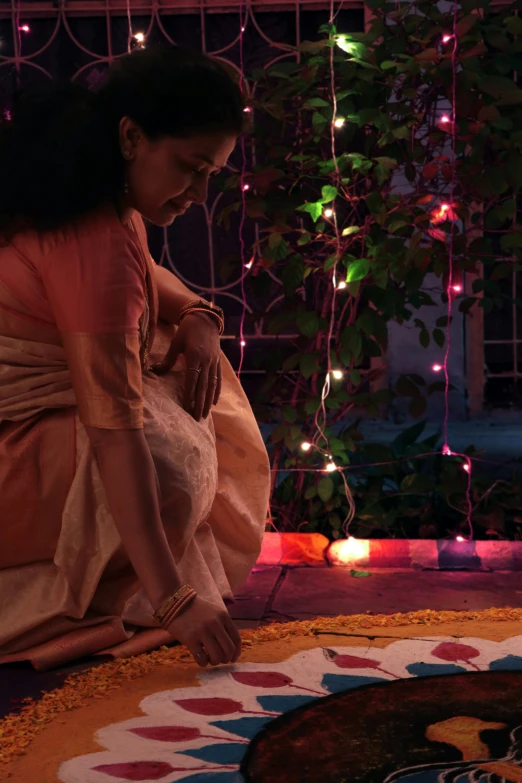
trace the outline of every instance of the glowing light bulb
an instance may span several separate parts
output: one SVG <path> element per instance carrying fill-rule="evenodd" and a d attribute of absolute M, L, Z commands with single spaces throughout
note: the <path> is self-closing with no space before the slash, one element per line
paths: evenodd
<path fill-rule="evenodd" d="M 304 451 L 308 451 L 311 449 L 312 445 L 312 444 L 308 442 L 304 442 L 302 443 L 301 444 L 301 449 Z"/>
<path fill-rule="evenodd" d="M 243 26 L 242 28 L 241 26 L 241 31 L 242 33 L 246 31 L 244 30 L 247 29 Z"/>
<path fill-rule="evenodd" d="M 328 218 L 332 217 L 333 213 L 333 210 L 330 208 L 328 208 L 324 210 L 324 216 Z"/>
<path fill-rule="evenodd" d="M 343 378 L 343 372 L 339 370 L 333 370 L 332 373 L 331 373 L 334 379 L 339 380 Z"/>
<path fill-rule="evenodd" d="M 327 472 L 332 472 L 336 470 L 336 466 L 334 462 L 331 462 L 326 465 L 325 470 Z"/>
<path fill-rule="evenodd" d="M 449 456 L 447 455 L 452 455 L 452 452 L 450 448 L 446 443 L 443 447 L 442 451 L 443 455 Z"/>
<path fill-rule="evenodd" d="M 30 29 L 29 25 L 25 24 L 18 27 L 19 31 L 28 33 L 29 31 L 30 33 Z"/>
<path fill-rule="evenodd" d="M 249 184 L 245 184 L 242 186 L 242 190 L 244 191 L 248 191 L 250 189 L 250 185 Z"/>
<path fill-rule="evenodd" d="M 432 370 L 435 372 L 439 372 L 444 368 L 439 364 L 435 364 L 432 366 Z"/>
<path fill-rule="evenodd" d="M 452 35 L 447 34 L 443 36 L 442 41 L 444 43 L 448 43 L 453 37 L 453 35 Z"/>
<path fill-rule="evenodd" d="M 467 463 L 463 465 L 463 470 L 467 471 L 465 472 L 470 472 L 470 467 Z"/>
<path fill-rule="evenodd" d="M 338 286 L 337 285 L 338 290 L 342 290 L 346 288 L 347 287 L 347 283 L 345 281 L 341 281 Z"/>
<path fill-rule="evenodd" d="M 458 284 L 455 284 L 451 286 L 451 288 L 454 292 L 458 293 L 462 292 L 462 285 Z"/>
<path fill-rule="evenodd" d="M 464 537 L 463 537 L 459 535 L 459 536 L 456 537 L 456 541 L 460 542 L 464 542 L 465 541 Z"/>
<path fill-rule="evenodd" d="M 247 113 L 251 112 L 251 107 L 245 107 L 243 110 L 243 112 Z"/>
<path fill-rule="evenodd" d="M 145 39 L 145 34 L 141 32 L 139 32 L 135 34 L 134 37 L 139 43 L 142 43 Z"/>
<path fill-rule="evenodd" d="M 245 264 L 245 268 L 250 269 L 253 265 L 253 260 L 250 260 L 249 262 Z"/>
<path fill-rule="evenodd" d="M 445 124 L 452 122 L 449 116 L 450 115 L 443 115 L 440 119 L 440 123 Z"/>
<path fill-rule="evenodd" d="M 334 122 L 334 126 L 338 128 L 343 127 L 343 126 L 345 123 L 345 122 L 344 118 L 338 117 Z"/>
<path fill-rule="evenodd" d="M 241 346 L 244 347 L 246 346 L 246 342 L 245 340 L 241 340 L 240 343 Z"/>

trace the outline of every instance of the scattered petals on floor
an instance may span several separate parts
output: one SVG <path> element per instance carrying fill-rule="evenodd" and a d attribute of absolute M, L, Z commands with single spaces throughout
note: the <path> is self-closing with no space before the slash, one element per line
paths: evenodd
<path fill-rule="evenodd" d="M 73 758 L 63 762 L 59 771 L 59 779 L 65 783 L 97 783 L 137 781 L 144 783 L 239 783 L 244 780 L 239 770 L 250 741 L 276 717 L 321 698 L 367 685 L 410 678 L 473 672 L 522 670 L 522 635 L 496 642 L 475 638 L 455 639 L 427 635 L 424 639 L 407 639 L 393 642 L 384 648 L 339 646 L 319 647 L 301 652 L 283 662 L 272 664 L 248 663 L 202 671 L 199 675 L 200 686 L 162 691 L 150 694 L 140 704 L 144 716 L 107 726 L 96 733 L 96 741 L 107 750 Z"/>

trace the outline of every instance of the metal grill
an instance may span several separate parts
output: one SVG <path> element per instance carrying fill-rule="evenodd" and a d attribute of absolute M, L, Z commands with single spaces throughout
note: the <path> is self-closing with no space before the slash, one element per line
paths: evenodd
<path fill-rule="evenodd" d="M 245 73 L 296 56 L 289 51 L 289 45 L 316 38 L 319 25 L 328 21 L 330 2 L 255 0 L 127 0 L 64 0 L 58 4 L 44 0 L 0 1 L 0 83 L 4 102 L 17 81 L 25 88 L 53 78 L 72 79 L 93 87 L 102 78 L 107 65 L 127 52 L 130 19 L 133 34 L 143 33 L 146 41 L 179 44 L 204 51 L 227 62 L 239 70 L 239 38 L 241 19 L 245 28 L 243 50 Z M 224 349 L 235 364 L 239 351 L 239 325 L 244 306 L 247 314 L 245 337 L 259 348 L 275 338 L 266 335 L 264 315 L 275 311 L 282 296 L 282 285 L 277 276 L 272 274 L 270 293 L 262 300 L 253 301 L 248 294 L 244 305 L 242 294 L 242 274 L 246 278 L 256 271 L 244 267 L 240 254 L 239 216 L 231 215 L 229 230 L 216 224 L 215 217 L 227 203 L 227 196 L 210 188 L 208 202 L 203 206 L 193 205 L 189 213 L 167 230 L 152 228 L 150 232 L 151 251 L 156 259 L 168 267 L 196 293 L 210 299 L 223 307 L 227 316 Z M 334 3 L 336 10 L 342 5 L 337 21 L 346 32 L 364 29 L 363 3 L 355 2 Z M 243 235 L 245 248 L 250 248 L 257 237 L 255 226 L 246 218 Z M 257 351 L 249 349 L 245 355 L 245 373 L 255 373 L 252 358 Z M 236 171 L 242 166 L 241 152 L 238 148 L 230 159 L 229 168 Z M 254 163 L 248 159 L 247 169 Z"/>

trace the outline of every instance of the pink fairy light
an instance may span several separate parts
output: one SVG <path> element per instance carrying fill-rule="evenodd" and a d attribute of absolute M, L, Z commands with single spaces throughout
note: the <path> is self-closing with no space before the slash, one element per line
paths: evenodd
<path fill-rule="evenodd" d="M 432 365 L 432 371 L 435 372 L 440 372 L 443 368 L 443 366 L 439 364 L 436 364 Z"/>
<path fill-rule="evenodd" d="M 440 119 L 440 123 L 444 124 L 452 122 L 449 116 L 450 115 L 443 115 Z"/>
<path fill-rule="evenodd" d="M 462 292 L 463 288 L 462 285 L 458 284 L 453 284 L 455 285 L 451 286 L 451 290 L 453 290 L 453 292 L 458 293 Z"/>
<path fill-rule="evenodd" d="M 456 537 L 456 541 L 460 542 L 464 542 L 465 540 L 465 538 L 459 535 L 459 536 Z"/>
<path fill-rule="evenodd" d="M 442 42 L 444 43 L 448 43 L 454 36 L 449 34 L 447 34 L 442 37 Z"/>
<path fill-rule="evenodd" d="M 250 185 L 249 184 L 245 184 L 242 186 L 242 190 L 245 191 L 249 190 L 250 189 Z"/>
<path fill-rule="evenodd" d="M 29 25 L 25 24 L 18 27 L 19 31 L 28 33 L 30 32 L 30 28 Z"/>
<path fill-rule="evenodd" d="M 246 266 L 244 232 L 244 227 L 246 215 L 246 202 L 244 194 L 248 189 L 249 186 L 244 182 L 246 169 L 246 156 L 245 137 L 242 133 L 241 142 L 242 160 L 240 178 L 240 187 L 242 195 L 242 203 L 239 234 L 241 252 L 242 270 Z M 236 377 L 240 378 L 244 360 L 244 349 L 246 346 L 246 342 L 244 338 L 244 330 L 247 306 L 246 301 L 245 276 L 244 270 L 241 276 L 241 286 L 242 310 L 240 322 L 240 359 Z M 245 89 L 244 64 L 244 53 L 243 34 L 245 30 L 243 11 L 243 0 L 240 1 L 239 15 L 240 28 L 239 43 L 240 77 L 240 86 L 242 93 Z"/>
<path fill-rule="evenodd" d="M 465 464 L 464 466 L 463 464 L 463 470 L 469 473 L 471 468 L 469 464 Z"/>

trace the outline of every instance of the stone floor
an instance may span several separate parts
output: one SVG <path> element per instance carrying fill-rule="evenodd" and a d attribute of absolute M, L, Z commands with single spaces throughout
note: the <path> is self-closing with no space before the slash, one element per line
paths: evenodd
<path fill-rule="evenodd" d="M 406 612 L 430 608 L 436 610 L 479 610 L 509 606 L 522 609 L 522 572 L 495 571 L 490 573 L 458 571 L 372 570 L 370 576 L 358 578 L 351 576 L 350 569 L 325 567 L 293 567 L 263 566 L 255 569 L 247 583 L 236 595 L 236 603 L 229 609 L 239 628 L 253 628 L 270 623 L 313 618 L 319 616 L 336 616 L 341 614 Z M 0 717 L 8 712 L 16 710 L 19 700 L 26 696 L 38 697 L 42 690 L 49 690 L 60 686 L 69 674 L 99 664 L 101 659 L 89 659 L 59 670 L 48 672 L 34 672 L 30 665 L 18 664 L 0 667 Z"/>

